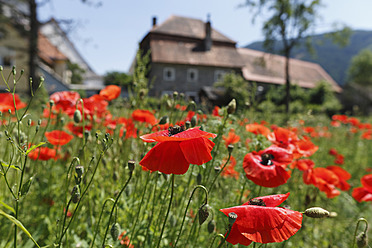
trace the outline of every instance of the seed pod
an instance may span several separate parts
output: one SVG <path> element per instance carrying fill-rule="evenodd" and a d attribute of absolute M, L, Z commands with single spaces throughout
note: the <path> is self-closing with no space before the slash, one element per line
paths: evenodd
<path fill-rule="evenodd" d="M 361 232 L 356 238 L 356 243 L 358 248 L 367 247 L 368 243 L 368 238 L 366 233 L 365 232 Z"/>
<path fill-rule="evenodd" d="M 327 217 L 329 216 L 329 212 L 326 210 L 322 208 L 318 207 L 311 207 L 313 208 L 306 209 L 304 213 L 307 216 L 313 218 L 322 218 Z"/>
<path fill-rule="evenodd" d="M 231 99 L 233 100 L 228 104 L 227 109 L 227 113 L 229 114 L 233 114 L 235 112 L 236 108 L 236 101 L 235 99 Z"/>
<path fill-rule="evenodd" d="M 229 220 L 229 224 L 232 225 L 234 224 L 238 216 L 236 213 L 232 212 L 228 214 Z"/>
<path fill-rule="evenodd" d="M 234 148 L 234 146 L 230 144 L 229 144 L 227 148 L 228 148 L 229 155 L 230 154 L 231 154 Z"/>
<path fill-rule="evenodd" d="M 199 225 L 202 225 L 207 219 L 209 215 L 208 207 L 210 207 L 206 204 L 205 204 L 201 206 L 198 211 L 199 215 Z"/>
<path fill-rule="evenodd" d="M 119 225 L 118 223 L 114 223 L 111 228 L 110 231 L 110 233 L 114 241 L 115 239 L 115 242 L 118 238 L 119 234 Z"/>
<path fill-rule="evenodd" d="M 21 188 L 21 196 L 23 196 L 27 194 L 29 190 L 33 180 L 33 177 L 30 177 L 28 181 L 23 184 Z"/>
<path fill-rule="evenodd" d="M 215 221 L 214 220 L 210 220 L 208 223 L 208 224 L 207 228 L 209 233 L 213 233 L 215 229 Z"/>
<path fill-rule="evenodd" d="M 129 172 L 133 172 L 135 167 L 135 161 L 131 160 L 129 160 L 128 163 L 128 169 L 131 171 Z"/>

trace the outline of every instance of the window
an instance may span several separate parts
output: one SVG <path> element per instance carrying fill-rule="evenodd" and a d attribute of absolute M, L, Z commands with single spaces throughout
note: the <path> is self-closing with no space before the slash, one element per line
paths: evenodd
<path fill-rule="evenodd" d="M 215 82 L 219 82 L 223 80 L 223 78 L 226 73 L 225 71 L 221 70 L 216 70 L 214 76 L 214 78 Z"/>
<path fill-rule="evenodd" d="M 186 99 L 196 101 L 194 102 L 199 102 L 199 100 L 198 93 L 196 92 L 190 91 L 186 91 L 185 94 Z"/>
<path fill-rule="evenodd" d="M 165 67 L 163 71 L 163 79 L 166 81 L 174 81 L 175 79 L 175 68 L 167 67 Z"/>
<path fill-rule="evenodd" d="M 190 82 L 197 82 L 198 78 L 198 70 L 193 68 L 189 68 L 187 71 L 187 81 Z"/>

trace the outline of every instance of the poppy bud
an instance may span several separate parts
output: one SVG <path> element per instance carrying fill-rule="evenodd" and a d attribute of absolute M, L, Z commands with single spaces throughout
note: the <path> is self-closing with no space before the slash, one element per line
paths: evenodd
<path fill-rule="evenodd" d="M 30 177 L 28 181 L 23 184 L 21 190 L 21 196 L 23 196 L 27 194 L 29 190 L 33 180 L 33 177 Z"/>
<path fill-rule="evenodd" d="M 228 214 L 229 220 L 229 224 L 232 225 L 234 224 L 238 216 L 236 213 L 232 212 Z"/>
<path fill-rule="evenodd" d="M 14 65 L 12 68 L 12 74 L 15 75 L 16 75 L 16 67 Z"/>
<path fill-rule="evenodd" d="M 197 124 L 197 118 L 195 114 L 191 119 L 190 122 L 192 127 L 195 127 Z"/>
<path fill-rule="evenodd" d="M 79 178 L 81 178 L 84 172 L 84 167 L 80 165 L 77 165 L 75 168 L 76 173 Z"/>
<path fill-rule="evenodd" d="M 119 225 L 118 223 L 114 223 L 111 228 L 110 231 L 111 237 L 114 239 L 112 240 L 117 240 L 119 235 Z"/>
<path fill-rule="evenodd" d="M 215 229 L 215 221 L 214 220 L 210 220 L 208 223 L 208 224 L 207 228 L 209 233 L 213 233 Z"/>
<path fill-rule="evenodd" d="M 230 146 L 229 144 L 227 148 L 228 148 L 229 155 L 230 153 L 230 156 L 234 148 L 234 146 L 230 144 Z"/>
<path fill-rule="evenodd" d="M 128 169 L 131 171 L 129 172 L 133 172 L 135 167 L 135 161 L 133 160 L 129 160 L 128 163 Z"/>
<path fill-rule="evenodd" d="M 202 176 L 199 172 L 197 176 L 197 184 L 200 185 L 202 181 Z"/>
<path fill-rule="evenodd" d="M 366 233 L 367 232 L 361 232 L 356 238 L 356 243 L 358 248 L 367 247 L 368 243 L 368 237 Z"/>
<path fill-rule="evenodd" d="M 32 122 L 32 119 L 28 119 L 28 126 L 31 126 Z"/>
<path fill-rule="evenodd" d="M 51 100 L 49 102 L 50 107 L 53 107 L 54 106 L 54 102 L 55 101 Z"/>
<path fill-rule="evenodd" d="M 41 125 L 42 120 L 40 119 L 38 119 L 38 125 Z"/>
<path fill-rule="evenodd" d="M 84 135 L 86 141 L 89 137 L 90 133 L 90 131 L 89 130 L 85 130 Z"/>
<path fill-rule="evenodd" d="M 169 117 L 168 116 L 165 116 L 161 117 L 161 118 L 159 122 L 159 125 L 163 125 L 169 122 Z"/>
<path fill-rule="evenodd" d="M 178 93 L 179 92 L 175 91 L 173 93 L 173 99 L 177 99 L 178 95 Z"/>
<path fill-rule="evenodd" d="M 189 111 L 195 111 L 196 107 L 196 103 L 194 101 L 190 101 L 188 105 L 186 110 Z"/>
<path fill-rule="evenodd" d="M 329 212 L 326 210 L 322 208 L 318 207 L 311 207 L 313 208 L 306 209 L 304 213 L 307 216 L 313 218 L 321 218 L 329 216 Z"/>
<path fill-rule="evenodd" d="M 73 203 L 77 203 L 80 199 L 80 191 L 78 186 L 76 184 L 73 189 L 71 194 L 72 196 L 72 201 Z"/>
<path fill-rule="evenodd" d="M 73 116 L 73 119 L 75 123 L 80 123 L 82 119 L 82 115 L 80 111 L 81 110 L 76 109 Z"/>
<path fill-rule="evenodd" d="M 185 124 L 185 126 L 186 130 L 190 128 L 191 126 L 191 122 L 190 121 L 186 121 Z"/>
<path fill-rule="evenodd" d="M 216 173 L 219 173 L 221 170 L 222 169 L 218 166 L 215 166 L 214 169 Z"/>
<path fill-rule="evenodd" d="M 63 117 L 61 117 L 60 120 L 61 125 L 63 126 L 65 122 L 65 118 Z"/>
<path fill-rule="evenodd" d="M 38 124 L 35 129 L 35 132 L 38 132 L 40 127 Z"/>
<path fill-rule="evenodd" d="M 206 204 L 204 204 L 204 205 L 200 207 L 198 211 L 199 215 L 199 225 L 202 225 L 207 219 L 209 215 L 208 207 L 210 207 Z"/>
<path fill-rule="evenodd" d="M 235 112 L 236 108 L 236 101 L 235 99 L 231 99 L 233 100 L 228 104 L 227 109 L 227 113 L 229 114 L 233 114 Z"/>

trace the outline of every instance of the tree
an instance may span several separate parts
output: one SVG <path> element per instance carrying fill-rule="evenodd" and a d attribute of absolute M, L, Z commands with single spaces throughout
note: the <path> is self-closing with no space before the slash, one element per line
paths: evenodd
<path fill-rule="evenodd" d="M 372 51 L 368 49 L 365 49 L 361 51 L 351 59 L 351 64 L 348 70 L 348 74 L 349 82 L 357 84 L 361 86 L 372 86 Z"/>
<path fill-rule="evenodd" d="M 246 0 L 245 4 L 242 5 L 254 9 L 256 13 L 253 18 L 253 21 L 257 15 L 262 12 L 269 13 L 270 17 L 263 23 L 263 32 L 265 36 L 264 47 L 270 50 L 274 50 L 275 40 L 281 40 L 282 44 L 282 49 L 281 53 L 285 56 L 285 69 L 286 91 L 286 112 L 289 113 L 290 93 L 290 68 L 289 61 L 292 49 L 299 44 L 299 40 L 307 36 L 317 17 L 316 13 L 321 4 L 321 0 Z"/>
<path fill-rule="evenodd" d="M 67 66 L 68 70 L 70 70 L 72 74 L 71 77 L 71 84 L 82 84 L 83 82 L 83 75 L 85 72 L 85 70 L 81 68 L 78 64 L 69 62 L 68 61 Z"/>
<path fill-rule="evenodd" d="M 115 85 L 127 87 L 132 84 L 133 80 L 133 77 L 123 72 L 113 71 L 109 72 L 107 72 L 104 76 L 104 84 L 107 85 Z"/>

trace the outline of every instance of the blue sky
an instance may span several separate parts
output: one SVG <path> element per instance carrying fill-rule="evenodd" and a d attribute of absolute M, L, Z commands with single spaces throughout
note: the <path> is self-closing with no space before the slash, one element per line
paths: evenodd
<path fill-rule="evenodd" d="M 177 15 L 206 20 L 209 13 L 211 17 L 212 27 L 236 41 L 238 46 L 243 46 L 263 39 L 261 31 L 263 18 L 258 18 L 253 25 L 251 21 L 252 14 L 248 8 L 241 8 L 237 7 L 245 0 L 189 0 L 185 1 L 175 0 L 139 0 L 135 1 L 123 0 L 101 0 L 102 4 L 100 7 L 91 6 L 84 4 L 79 0 L 51 0 L 38 9 L 39 19 L 45 21 L 52 17 L 59 19 L 71 19 L 75 21 L 75 26 L 68 35 L 78 50 L 88 63 L 97 73 L 102 75 L 109 71 L 118 71 L 127 72 L 132 61 L 139 43 L 151 27 L 152 17 L 156 15 L 159 25 L 172 15 Z M 319 33 L 332 30 L 332 24 L 336 22 L 345 24 L 355 29 L 372 30 L 372 0 L 323 0 L 323 6 L 318 13 L 320 17 L 315 33 Z M 99 0 L 87 0 L 95 3 Z"/>

